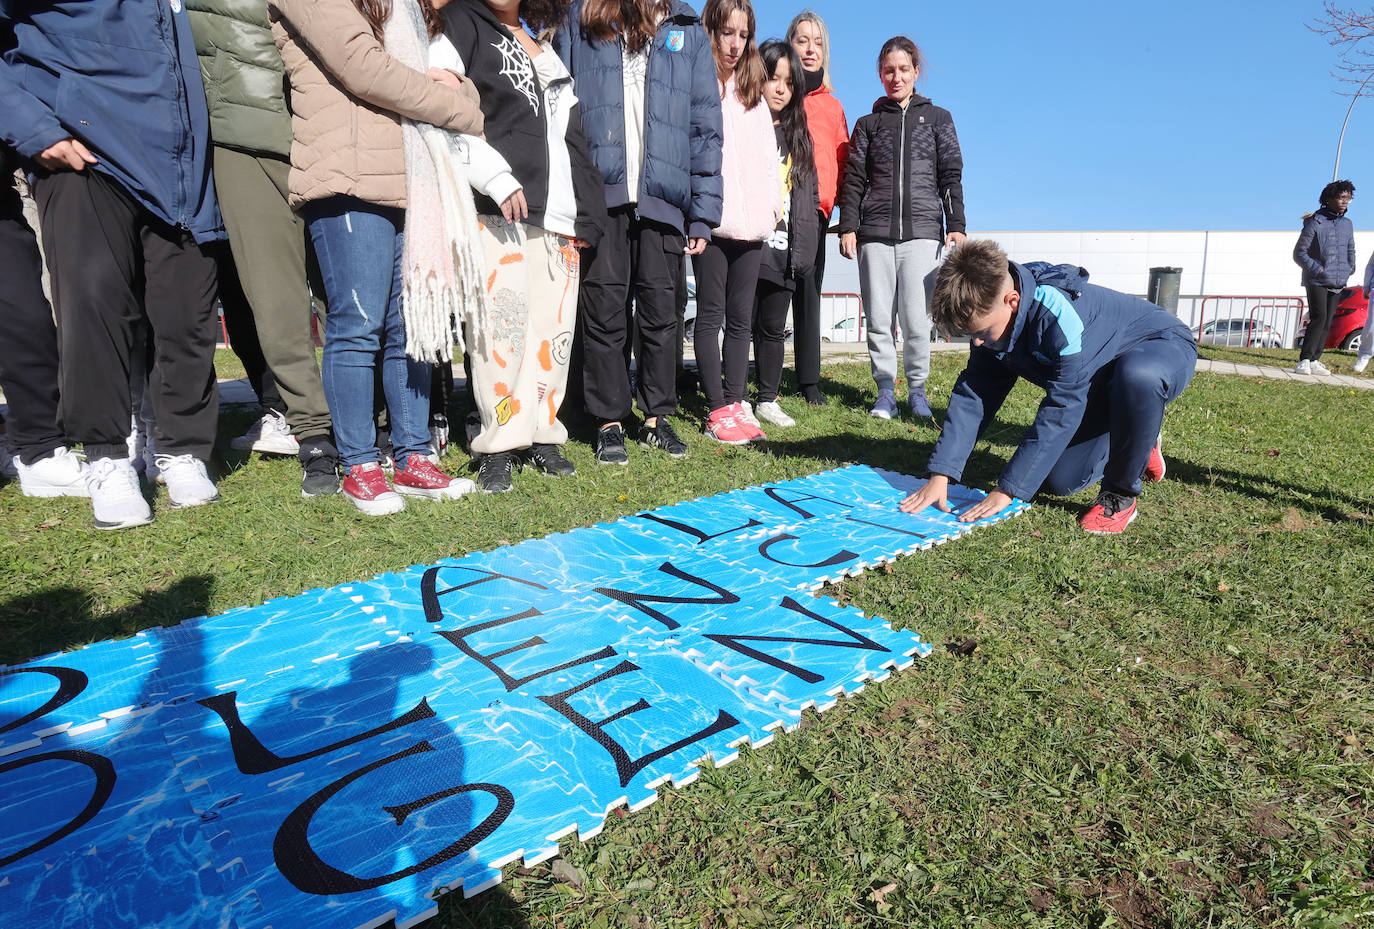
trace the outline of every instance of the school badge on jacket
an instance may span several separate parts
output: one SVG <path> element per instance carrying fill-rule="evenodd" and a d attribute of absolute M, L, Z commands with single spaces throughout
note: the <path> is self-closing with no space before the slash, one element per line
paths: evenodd
<path fill-rule="evenodd" d="M 685 32 L 681 30 L 671 30 L 667 38 L 665 45 L 669 51 L 677 52 L 683 49 L 685 42 Z"/>

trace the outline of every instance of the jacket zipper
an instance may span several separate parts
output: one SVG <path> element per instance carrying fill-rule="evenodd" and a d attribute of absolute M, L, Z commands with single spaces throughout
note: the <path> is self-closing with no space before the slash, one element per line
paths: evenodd
<path fill-rule="evenodd" d="M 160 36 L 171 57 L 176 108 L 178 117 L 178 134 L 175 160 L 177 167 L 178 183 L 177 187 L 178 201 L 176 205 L 177 227 L 189 231 L 189 223 L 186 213 L 189 200 L 188 179 L 185 162 L 185 155 L 190 124 L 189 102 L 186 98 L 185 81 L 175 34 L 175 24 L 169 17 L 163 6 L 163 0 L 154 0 L 157 13 Z"/>
<path fill-rule="evenodd" d="M 905 123 L 907 108 L 902 108 L 900 119 L 899 146 L 897 156 L 897 211 L 896 224 L 898 241 L 902 240 L 904 236 L 905 212 L 905 157 L 906 142 Z"/>

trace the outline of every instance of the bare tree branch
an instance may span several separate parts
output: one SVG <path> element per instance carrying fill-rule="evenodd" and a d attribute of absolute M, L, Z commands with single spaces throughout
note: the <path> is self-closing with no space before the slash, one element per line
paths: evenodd
<path fill-rule="evenodd" d="M 1331 74 L 1346 85 L 1363 85 L 1374 72 L 1374 10 L 1346 9 L 1327 0 L 1323 4 L 1323 14 L 1308 27 L 1326 39 L 1339 53 L 1339 63 Z M 1345 95 L 1355 95 L 1359 90 L 1350 90 Z"/>

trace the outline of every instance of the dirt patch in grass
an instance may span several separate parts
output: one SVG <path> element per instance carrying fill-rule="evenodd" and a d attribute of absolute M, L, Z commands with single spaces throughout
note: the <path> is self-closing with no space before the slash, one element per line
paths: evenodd
<path fill-rule="evenodd" d="M 1289 506 L 1286 510 L 1282 518 L 1274 528 L 1282 531 L 1293 532 L 1301 532 L 1317 528 L 1323 524 L 1321 520 L 1314 520 L 1304 517 L 1296 507 Z"/>
<path fill-rule="evenodd" d="M 1159 925 L 1165 912 L 1146 886 L 1131 873 L 1121 873 L 1113 876 L 1105 885 L 1098 885 L 1098 890 L 1094 894 L 1105 911 L 1110 911 L 1125 926 L 1134 929 L 1153 929 Z"/>

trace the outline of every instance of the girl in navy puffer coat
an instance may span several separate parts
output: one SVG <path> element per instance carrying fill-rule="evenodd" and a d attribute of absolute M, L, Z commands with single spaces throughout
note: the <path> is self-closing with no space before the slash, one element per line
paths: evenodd
<path fill-rule="evenodd" d="M 1352 222 L 1345 214 L 1356 188 L 1349 180 L 1338 180 L 1325 185 L 1320 196 L 1321 208 L 1305 217 L 1303 227 L 1293 253 L 1294 259 L 1303 270 L 1302 282 L 1306 290 L 1310 316 L 1295 372 L 1301 374 L 1330 374 L 1320 360 L 1342 291 L 1355 269 L 1355 253 Z"/>

